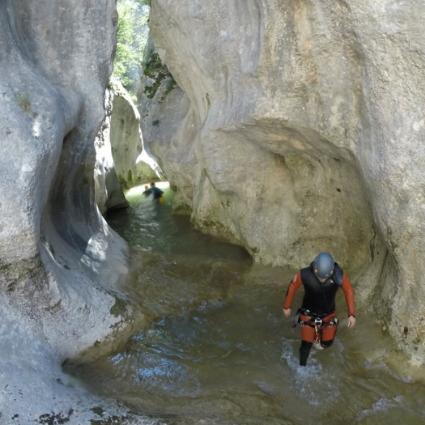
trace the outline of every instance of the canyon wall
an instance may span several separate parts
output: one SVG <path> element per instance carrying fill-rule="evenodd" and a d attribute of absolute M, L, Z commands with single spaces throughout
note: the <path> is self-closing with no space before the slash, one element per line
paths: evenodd
<path fill-rule="evenodd" d="M 425 244 L 425 157 L 423 104 L 425 100 L 425 43 L 422 33 L 421 17 L 425 14 L 425 6 L 421 1 L 407 2 L 389 0 L 365 1 L 220 0 L 216 2 L 153 0 L 150 20 L 153 42 L 163 63 L 167 66 L 178 86 L 170 91 L 157 95 L 155 104 L 143 114 L 145 139 L 175 188 L 179 208 L 191 212 L 194 224 L 203 231 L 244 246 L 261 263 L 303 266 L 320 250 L 330 250 L 354 278 L 360 305 L 373 307 L 387 323 L 392 337 L 419 363 L 425 360 L 425 290 L 423 284 Z"/>
<path fill-rule="evenodd" d="M 96 203 L 101 213 L 104 214 L 109 210 L 124 208 L 129 206 L 124 194 L 124 189 L 117 175 L 116 168 L 112 152 L 111 141 L 111 123 L 112 119 L 114 92 L 108 88 L 105 93 L 105 115 L 95 140 L 96 161 L 94 170 L 95 198 Z"/>
<path fill-rule="evenodd" d="M 96 153 L 95 176 L 95 190 L 96 202 L 102 213 L 115 209 L 129 207 L 123 191 L 140 184 L 159 180 L 162 172 L 155 162 L 146 151 L 144 147 L 140 123 L 140 114 L 130 94 L 122 85 L 119 80 L 112 78 L 105 93 L 105 108 L 106 114 L 95 140 Z"/>
<path fill-rule="evenodd" d="M 119 288 L 119 282 L 127 275 L 127 245 L 106 224 L 95 205 L 93 175 L 95 160 L 94 140 L 104 116 L 103 102 L 106 85 L 110 75 L 117 19 L 114 0 L 64 0 L 56 1 L 0 0 L 0 184 L 2 197 L 0 203 L 0 340 L 0 371 L 2 386 L 0 397 L 0 422 L 4 424 L 55 423 L 85 424 L 100 418 L 96 412 L 103 411 L 105 421 L 111 415 L 133 423 L 123 410 L 89 394 L 63 373 L 60 366 L 63 361 L 96 345 L 101 350 L 110 349 L 131 331 L 135 319 Z"/>
<path fill-rule="evenodd" d="M 122 186 L 127 189 L 139 184 L 158 180 L 158 175 L 150 166 L 146 161 L 142 153 L 144 150 L 142 134 L 140 126 L 140 114 L 130 94 L 122 85 L 119 81 L 111 80 L 111 88 L 113 95 L 110 141 L 117 175 Z"/>

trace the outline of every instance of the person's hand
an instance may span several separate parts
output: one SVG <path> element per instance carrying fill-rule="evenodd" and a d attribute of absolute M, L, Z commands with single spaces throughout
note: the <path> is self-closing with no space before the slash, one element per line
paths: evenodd
<path fill-rule="evenodd" d="M 350 316 L 348 317 L 347 326 L 349 328 L 353 328 L 355 326 L 356 322 L 356 318 L 354 316 Z"/>
<path fill-rule="evenodd" d="M 283 312 L 284 316 L 287 318 L 289 318 L 291 314 L 291 308 L 287 308 L 286 310 L 284 307 Z"/>

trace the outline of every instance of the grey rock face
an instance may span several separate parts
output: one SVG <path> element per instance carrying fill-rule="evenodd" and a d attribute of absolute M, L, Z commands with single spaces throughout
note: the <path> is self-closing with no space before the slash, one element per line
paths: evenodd
<path fill-rule="evenodd" d="M 0 396 L 1 423 L 26 425 L 53 416 L 53 420 L 67 420 L 69 424 L 85 424 L 98 417 L 90 408 L 102 404 L 107 414 L 122 415 L 122 410 L 106 404 L 69 381 L 59 368 L 62 361 L 92 347 L 98 341 L 109 347 L 115 342 L 115 336 L 124 335 L 131 330 L 131 306 L 118 315 L 110 314 L 120 295 L 118 283 L 127 273 L 127 245 L 108 227 L 95 206 L 94 197 L 93 170 L 95 161 L 94 138 L 104 115 L 103 98 L 111 67 L 116 22 L 114 1 L 61 0 L 57 1 L 0 0 L 0 189 L 0 309 L 2 319 L 0 325 L 0 373 L 3 381 Z"/>
<path fill-rule="evenodd" d="M 269 0 L 250 1 L 240 0 L 215 2 L 156 0 L 152 2 L 151 20 L 152 35 L 159 54 L 180 87 L 149 116 L 151 123 L 145 139 L 158 156 L 169 179 L 179 189 L 179 200 L 191 210 L 194 223 L 202 229 L 245 246 L 259 261 L 276 264 L 288 263 L 298 267 L 309 261 L 318 250 L 328 249 L 356 278 L 357 292 L 362 304 L 372 305 L 388 323 L 391 334 L 416 362 L 425 360 L 425 291 L 422 279 L 425 269 L 422 259 L 425 254 L 425 143 L 425 124 L 422 111 L 425 98 L 425 81 L 423 77 L 425 45 L 421 21 L 425 8 L 423 2 L 364 1 L 350 2 L 340 1 L 300 2 Z"/>
<path fill-rule="evenodd" d="M 103 214 L 109 210 L 129 207 L 128 203 L 124 195 L 122 186 L 118 179 L 115 168 L 114 160 L 112 155 L 111 140 L 110 136 L 111 130 L 111 120 L 114 94 L 111 90 L 107 89 L 105 93 L 105 108 L 106 114 L 101 126 L 100 130 L 95 139 L 96 159 L 94 174 L 95 190 L 95 195 L 96 203 Z"/>
<path fill-rule="evenodd" d="M 189 100 L 185 94 L 177 85 L 166 67 L 161 61 L 151 38 L 146 51 L 144 61 L 144 75 L 142 79 L 140 92 L 138 93 L 142 132 L 145 145 L 155 157 L 166 176 L 172 180 L 174 189 L 178 190 L 173 205 L 174 210 L 188 212 L 188 205 L 191 205 L 193 187 L 191 175 L 192 168 L 195 164 L 193 156 L 189 154 L 191 147 L 191 140 L 186 137 L 176 137 L 181 124 L 189 110 Z"/>
<path fill-rule="evenodd" d="M 159 175 L 145 161 L 142 156 L 143 148 L 143 140 L 140 125 L 140 115 L 130 95 L 125 89 L 119 81 L 112 80 L 113 105 L 112 110 L 110 139 L 115 168 L 119 181 L 123 187 L 128 188 L 152 180 L 158 180 Z"/>
<path fill-rule="evenodd" d="M 95 140 L 96 152 L 95 181 L 95 192 L 96 202 L 102 214 L 108 210 L 128 207 L 123 191 L 139 184 L 158 180 L 161 172 L 158 166 L 144 150 L 142 135 L 140 127 L 140 115 L 129 94 L 118 80 L 112 79 L 109 87 L 106 91 L 105 98 L 105 106 L 106 114 Z"/>

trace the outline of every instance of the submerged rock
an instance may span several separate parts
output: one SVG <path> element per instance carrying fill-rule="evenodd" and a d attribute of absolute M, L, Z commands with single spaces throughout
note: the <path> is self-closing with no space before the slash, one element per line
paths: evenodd
<path fill-rule="evenodd" d="M 425 179 L 425 122 L 421 113 L 425 97 L 425 85 L 423 77 L 425 44 L 421 28 L 421 17 L 425 11 L 422 2 L 395 3 L 387 0 L 350 2 L 236 1 L 202 2 L 158 0 L 152 2 L 151 21 L 152 36 L 160 58 L 170 71 L 178 85 L 165 99 L 158 99 L 147 118 L 150 122 L 145 138 L 177 192 L 180 205 L 192 211 L 192 220 L 201 229 L 245 246 L 257 260 L 266 263 L 299 265 L 308 263 L 319 250 L 330 250 L 355 277 L 358 297 L 363 305 L 371 305 L 387 321 L 390 333 L 416 362 L 425 360 L 425 334 L 423 329 L 425 290 L 423 284 L 425 245 L 425 203 L 423 187 Z"/>

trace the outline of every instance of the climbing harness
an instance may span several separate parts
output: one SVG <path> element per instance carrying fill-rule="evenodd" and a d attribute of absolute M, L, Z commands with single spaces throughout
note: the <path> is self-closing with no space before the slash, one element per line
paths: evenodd
<path fill-rule="evenodd" d="M 318 343 L 325 341 L 333 340 L 335 338 L 338 321 L 335 312 L 323 316 L 314 314 L 308 310 L 304 309 L 300 309 L 297 313 L 298 317 L 298 323 L 300 324 L 301 328 L 302 339 L 307 342 Z"/>

